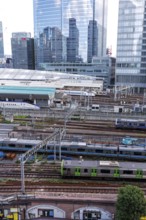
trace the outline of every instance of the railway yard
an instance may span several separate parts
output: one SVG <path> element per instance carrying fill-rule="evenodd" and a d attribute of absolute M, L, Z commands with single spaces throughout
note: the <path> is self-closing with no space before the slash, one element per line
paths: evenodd
<path fill-rule="evenodd" d="M 142 96 L 123 96 L 115 102 L 112 94 L 107 96 L 95 96 L 88 100 L 81 97 L 73 97 L 73 104 L 70 108 L 56 107 L 44 108 L 36 111 L 28 110 L 5 109 L 1 112 L 0 121 L 0 187 L 1 203 L 3 203 L 4 199 L 10 195 L 17 195 L 17 201 L 19 195 L 32 195 L 37 198 L 48 196 L 49 198 L 74 199 L 82 199 L 87 197 L 90 202 L 97 198 L 103 202 L 112 201 L 114 207 L 119 187 L 131 184 L 139 186 L 143 191 L 146 197 L 146 185 L 145 181 L 146 175 L 146 168 L 137 164 L 141 163 L 145 164 L 146 158 L 146 128 L 145 121 L 146 113 L 143 111 L 133 111 L 134 103 L 139 103 L 139 107 L 143 105 L 144 101 Z M 91 171 L 87 166 L 81 167 L 83 161 L 99 161 L 101 169 L 95 166 L 91 167 Z M 73 171 L 73 167 L 62 168 L 62 161 L 78 161 Z M 116 119 L 121 119 L 132 120 L 124 127 L 125 123 L 120 127 L 116 128 Z M 120 174 L 121 162 L 127 163 L 128 162 L 132 164 L 133 168 L 127 167 L 122 169 Z M 114 111 L 114 106 L 122 107 L 122 112 Z M 98 104 L 100 109 L 93 110 L 91 107 Z M 13 115 L 13 121 L 10 123 L 7 118 Z M 114 208 L 107 210 L 114 214 Z M 100 161 L 105 161 L 105 163 L 100 163 Z M 114 219 L 110 217 L 106 219 Z"/>

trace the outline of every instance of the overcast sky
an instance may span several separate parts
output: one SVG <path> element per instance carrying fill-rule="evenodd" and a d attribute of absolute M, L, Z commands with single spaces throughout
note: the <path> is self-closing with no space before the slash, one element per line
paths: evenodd
<path fill-rule="evenodd" d="M 13 32 L 17 32 L 22 31 L 27 32 L 31 32 L 33 38 L 33 0 L 0 0 L 0 21 L 2 21 L 3 25 L 4 41 L 4 45 L 5 55 L 7 55 L 11 54 L 11 47 L 10 40 L 12 31 Z M 108 21 L 107 44 L 107 48 L 108 47 L 112 46 L 113 56 L 117 55 L 116 54 L 116 50 L 117 32 L 117 26 L 118 6 L 119 0 L 109 0 Z"/>

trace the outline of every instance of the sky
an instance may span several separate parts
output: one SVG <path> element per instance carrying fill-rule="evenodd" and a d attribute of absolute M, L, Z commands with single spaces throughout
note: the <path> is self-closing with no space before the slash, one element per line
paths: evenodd
<path fill-rule="evenodd" d="M 31 32 L 32 38 L 33 36 L 33 0 L 0 0 L 0 22 L 1 20 L 3 24 L 4 44 L 4 49 L 5 55 L 10 55 L 11 53 L 11 44 L 10 40 L 12 32 Z M 109 1 L 108 12 L 108 19 L 107 40 L 107 47 L 112 47 L 112 52 L 113 56 L 116 56 L 116 52 L 117 32 L 118 8 L 119 0 L 107 0 Z"/>

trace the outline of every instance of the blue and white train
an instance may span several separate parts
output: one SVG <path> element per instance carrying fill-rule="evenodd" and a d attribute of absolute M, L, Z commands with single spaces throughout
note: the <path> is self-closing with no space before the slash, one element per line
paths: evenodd
<path fill-rule="evenodd" d="M 91 96 L 95 96 L 96 93 L 92 91 L 92 92 L 85 91 L 75 90 L 63 90 L 63 93 L 67 95 L 76 96 L 88 96 L 86 97 Z"/>
<path fill-rule="evenodd" d="M 146 161 L 146 145 L 141 146 L 139 145 L 118 145 L 120 146 L 114 145 L 110 145 L 92 144 L 88 144 L 85 142 L 74 142 L 65 141 L 61 142 L 61 154 L 67 157 L 77 157 L 81 156 L 86 157 L 90 157 L 95 159 L 102 158 L 113 158 L 117 160 L 120 159 L 133 160 Z M 33 147 L 41 143 L 41 141 L 39 140 L 29 140 L 17 139 L 14 138 L 10 139 L 0 139 L 0 151 L 19 152 L 21 153 L 31 149 Z M 37 152 L 40 153 L 44 153 L 50 155 L 54 155 L 54 151 L 55 151 L 57 156 L 58 156 L 60 151 L 60 147 L 58 143 L 54 143 L 52 140 L 52 143 L 48 143 L 47 145 L 47 149 L 41 149 Z"/>
<path fill-rule="evenodd" d="M 142 130 L 146 130 L 146 122 L 145 120 L 135 119 L 118 119 L 120 118 L 116 119 L 115 126 L 116 128 L 123 129 L 135 129 Z"/>

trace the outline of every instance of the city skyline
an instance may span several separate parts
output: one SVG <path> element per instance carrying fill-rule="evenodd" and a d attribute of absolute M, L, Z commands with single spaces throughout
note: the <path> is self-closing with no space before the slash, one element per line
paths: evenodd
<path fill-rule="evenodd" d="M 4 45 L 5 55 L 10 54 L 11 52 L 10 43 L 11 33 L 14 32 L 21 32 L 19 31 L 31 32 L 33 38 L 33 1 L 27 0 L 26 0 L 24 5 L 21 0 L 14 0 L 12 6 L 13 7 L 10 7 L 11 3 L 9 0 L 0 0 L 1 5 L 0 12 L 0 19 L 3 23 L 4 41 Z M 117 0 L 115 5 L 115 0 L 109 0 L 108 21 L 107 45 L 107 47 L 108 47 L 112 46 L 113 56 L 117 55 L 116 54 L 116 41 L 117 17 L 118 11 L 114 9 L 118 9 L 118 0 Z M 7 6 L 9 3 L 9 9 Z M 9 14 L 9 16 L 6 15 Z M 111 35 L 112 32 L 112 37 Z"/>
<path fill-rule="evenodd" d="M 107 25 L 107 14 L 108 0 L 79 0 L 81 1 L 73 0 L 63 0 L 56 3 L 56 0 L 42 1 L 44 0 L 33 0 L 34 24 L 34 32 L 36 68 L 39 69 L 40 64 L 46 62 L 46 55 L 50 54 L 50 59 L 48 59 L 48 62 L 78 62 L 79 60 L 83 60 L 83 62 L 87 62 L 87 58 L 88 36 L 88 25 L 90 20 L 93 20 L 97 22 L 98 33 L 97 40 L 97 52 L 96 56 L 105 56 L 106 54 Z M 55 32 L 51 32 L 49 31 L 44 40 L 40 39 L 40 35 L 46 27 L 56 28 Z M 92 36 L 91 30 L 90 28 L 90 36 Z M 46 49 L 47 47 L 48 53 L 46 54 Z M 59 31 L 61 33 L 56 33 Z"/>

